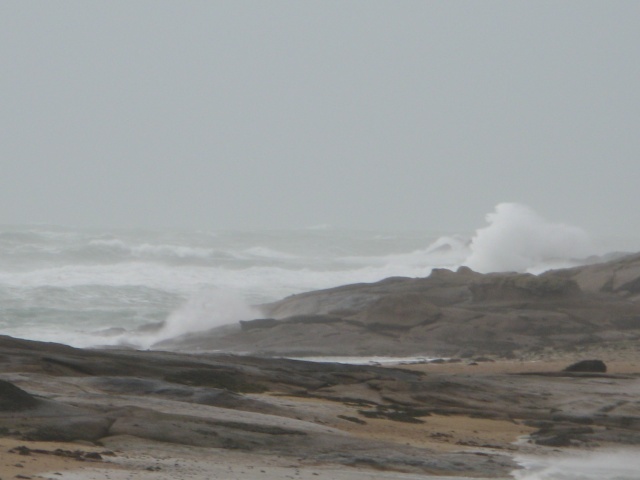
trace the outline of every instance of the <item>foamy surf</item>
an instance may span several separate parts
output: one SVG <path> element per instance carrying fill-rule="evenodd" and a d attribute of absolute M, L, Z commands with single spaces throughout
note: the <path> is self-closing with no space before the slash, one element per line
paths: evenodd
<path fill-rule="evenodd" d="M 445 359 L 437 357 L 426 357 L 422 356 L 404 357 L 370 356 L 308 356 L 306 357 L 286 357 L 295 360 L 299 360 L 322 363 L 335 363 L 353 365 L 378 365 L 382 366 L 389 365 L 398 365 L 423 364 L 437 362 Z"/>
<path fill-rule="evenodd" d="M 640 476 L 640 449 L 627 449 L 623 450 L 610 450 L 583 452 L 549 456 L 519 456 L 515 458 L 523 468 L 512 473 L 516 480 L 638 480 Z"/>
<path fill-rule="evenodd" d="M 579 228 L 547 221 L 527 207 L 516 204 L 500 204 L 487 218 L 487 224 L 471 234 L 453 233 L 443 235 L 426 231 L 404 232 L 371 232 L 340 230 L 329 227 L 281 231 L 241 232 L 206 232 L 79 229 L 46 226 L 3 227 L 0 234 L 0 332 L 17 337 L 58 342 L 81 347 L 96 345 L 123 345 L 146 349 L 156 341 L 260 316 L 251 306 L 278 300 L 292 294 L 353 283 L 375 282 L 391 276 L 426 277 L 435 268 L 456 269 L 463 264 L 484 272 L 509 270 L 535 272 L 584 263 L 588 256 L 601 254 L 618 246 L 596 242 Z"/>

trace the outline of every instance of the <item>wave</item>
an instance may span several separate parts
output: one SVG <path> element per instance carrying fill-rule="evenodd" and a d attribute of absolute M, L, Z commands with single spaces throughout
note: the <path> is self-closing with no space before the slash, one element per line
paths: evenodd
<path fill-rule="evenodd" d="M 637 451 L 629 450 L 590 452 L 577 453 L 572 455 L 550 456 L 543 457 L 523 456 L 515 459 L 521 464 L 523 469 L 511 472 L 516 480 L 638 480 L 640 470 L 640 458 Z"/>
<path fill-rule="evenodd" d="M 276 250 L 267 247 L 257 246 L 246 249 L 244 252 L 248 257 L 254 257 L 279 260 L 284 260 L 299 259 L 300 257 L 296 255 Z"/>
<path fill-rule="evenodd" d="M 88 253 L 92 254 L 98 251 L 108 251 L 119 255 L 124 259 L 140 259 L 163 260 L 175 258 L 182 259 L 194 258 L 197 259 L 206 259 L 214 257 L 216 253 L 215 249 L 209 248 L 180 245 L 143 243 L 138 245 L 129 245 L 121 239 L 112 238 L 114 239 L 96 239 L 90 240 L 87 246 L 83 247 Z"/>
<path fill-rule="evenodd" d="M 182 305 L 169 315 L 162 328 L 145 339 L 149 346 L 159 341 L 179 336 L 188 333 L 202 331 L 244 320 L 259 318 L 260 314 L 258 310 L 248 305 L 242 296 L 228 291 L 212 288 L 203 288 L 196 292 Z"/>
<path fill-rule="evenodd" d="M 29 228 L 0 231 L 0 304 L 14 309 L 9 317 L 14 319 L 12 334 L 29 338 L 51 340 L 64 337 L 64 342 L 85 347 L 93 331 L 110 327 L 126 329 L 104 337 L 104 343 L 120 343 L 131 337 L 141 338 L 135 329 L 150 322 L 165 322 L 161 335 L 173 335 L 211 328 L 223 322 L 251 319 L 253 305 L 274 301 L 292 294 L 353 283 L 374 282 L 391 276 L 426 277 L 435 268 L 456 269 L 463 264 L 481 272 L 502 271 L 540 272 L 546 269 L 585 263 L 588 256 L 602 253 L 586 232 L 577 227 L 547 221 L 527 206 L 514 203 L 501 203 L 486 218 L 487 224 L 467 235 L 455 234 L 437 236 L 432 233 L 364 232 L 329 229 L 259 232 L 222 232 L 218 234 L 197 232 L 81 231 Z M 21 332 L 18 319 L 30 318 Z M 37 328 L 38 317 L 43 325 Z"/>
<path fill-rule="evenodd" d="M 427 276 L 433 268 L 446 268 L 455 269 L 462 264 L 470 254 L 469 239 L 459 235 L 441 236 L 425 248 L 418 249 L 405 253 L 397 253 L 379 256 L 347 256 L 340 259 L 344 264 L 384 266 L 388 270 L 397 270 L 401 276 L 403 271 L 407 277 L 417 273 L 419 276 Z"/>
<path fill-rule="evenodd" d="M 469 238 L 462 235 L 449 235 L 441 236 L 425 248 L 406 253 L 377 256 L 359 256 L 343 257 L 345 262 L 363 265 L 387 265 L 402 268 L 419 265 L 425 269 L 426 274 L 435 267 L 455 269 L 463 265 L 483 273 L 509 271 L 539 273 L 547 269 L 567 267 L 582 264 L 589 257 L 600 253 L 586 231 L 577 227 L 547 221 L 528 206 L 515 203 L 501 203 L 496 206 L 495 211 L 485 216 L 489 226 L 479 228 Z"/>
<path fill-rule="evenodd" d="M 257 274 L 260 287 L 264 294 L 267 285 L 278 285 L 280 290 L 287 290 L 292 293 L 358 282 L 372 282 L 391 276 L 419 277 L 428 275 L 434 267 L 456 268 L 462 264 L 481 272 L 504 271 L 532 271 L 583 263 L 596 251 L 586 231 L 576 227 L 547 221 L 527 206 L 514 203 L 503 203 L 496 206 L 495 211 L 487 215 L 488 226 L 477 229 L 469 240 L 461 235 L 441 236 L 424 249 L 418 249 L 407 253 L 372 256 L 348 256 L 339 258 L 343 265 L 343 270 L 325 271 L 250 268 L 240 272 L 239 284 L 233 285 L 227 277 L 226 287 L 234 286 L 238 291 L 250 284 L 252 274 Z M 188 326 L 179 329 L 180 333 L 219 324 L 219 319 L 223 319 L 225 323 L 246 319 L 252 311 L 238 298 L 226 294 L 221 297 L 218 291 L 211 295 L 213 305 L 199 296 L 187 303 L 168 323 Z M 272 258 L 289 259 L 293 257 L 268 249 L 254 248 L 247 251 Z M 202 316 L 204 303 L 211 309 L 217 298 L 224 313 Z"/>
<path fill-rule="evenodd" d="M 541 217 L 532 208 L 516 203 L 502 203 L 497 205 L 494 212 L 487 215 L 488 226 L 476 230 L 469 247 L 471 252 L 463 264 L 474 270 L 484 273 L 502 271 L 515 271 L 520 272 L 545 269 L 575 263 L 595 253 L 595 248 L 588 234 L 580 228 L 563 224 L 549 222 Z"/>

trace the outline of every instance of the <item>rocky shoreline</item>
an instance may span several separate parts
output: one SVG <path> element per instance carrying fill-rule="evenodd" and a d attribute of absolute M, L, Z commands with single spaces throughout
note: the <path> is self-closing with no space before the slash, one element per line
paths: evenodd
<path fill-rule="evenodd" d="M 508 478 L 518 466 L 513 456 L 525 453 L 543 454 L 561 449 L 636 448 L 640 445 L 640 371 L 636 346 L 640 335 L 640 254 L 607 262 L 535 276 L 515 273 L 483 275 L 463 268 L 455 272 L 440 270 L 423 279 L 396 278 L 298 295 L 261 307 L 266 317 L 165 342 L 152 351 L 85 349 L 0 336 L 0 450 L 0 466 L 14 478 L 125 479 L 129 478 L 178 479 L 328 478 L 347 480 L 382 478 L 422 478 L 426 475 L 462 478 Z M 451 359 L 414 365 L 376 366 L 301 361 L 278 357 L 300 355 L 342 355 L 445 356 Z M 565 369 L 576 360 L 595 360 L 587 368 Z M 231 353 L 205 353 L 223 347 Z"/>
<path fill-rule="evenodd" d="M 280 356 L 365 356 L 376 355 L 399 356 L 424 355 L 452 357 L 469 357 L 488 354 L 509 358 L 536 356 L 557 350 L 573 352 L 599 345 L 611 349 L 634 346 L 640 339 L 640 253 L 601 263 L 562 270 L 549 271 L 539 275 L 516 273 L 481 274 L 464 267 L 455 272 L 438 268 L 425 278 L 396 277 L 369 284 L 356 284 L 295 295 L 274 303 L 259 306 L 265 318 L 242 321 L 237 325 L 226 326 L 162 342 L 153 348 L 189 352 L 218 350 Z"/>
<path fill-rule="evenodd" d="M 225 452 L 247 465 L 259 465 L 303 471 L 311 477 L 325 469 L 364 478 L 376 472 L 485 478 L 506 478 L 517 466 L 512 455 L 556 448 L 587 448 L 640 445 L 640 408 L 636 400 L 640 385 L 640 371 L 630 364 L 623 372 L 592 373 L 566 372 L 542 361 L 535 364 L 541 371 L 531 371 L 531 362 L 511 362 L 510 372 L 500 370 L 505 361 L 416 365 L 399 368 L 321 363 L 238 355 L 197 355 L 152 351 L 81 350 L 65 346 L 0 337 L 0 431 L 4 438 L 24 442 L 74 442 L 75 450 L 91 446 L 108 464 L 127 471 L 149 472 L 157 466 L 168 478 L 229 478 L 199 476 L 191 471 L 194 460 L 182 469 L 162 463 L 162 458 L 192 456 L 218 458 L 215 469 L 225 465 Z M 244 478 L 267 478 L 250 471 Z M 132 462 L 131 456 L 146 457 L 146 462 Z M 98 476 L 69 478 L 107 478 L 94 472 Z M 19 454 L 9 454 L 9 464 Z M 88 469 L 84 456 L 79 461 Z"/>

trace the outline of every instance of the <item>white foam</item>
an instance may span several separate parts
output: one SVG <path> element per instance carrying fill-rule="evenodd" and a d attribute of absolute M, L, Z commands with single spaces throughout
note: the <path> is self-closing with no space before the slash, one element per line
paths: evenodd
<path fill-rule="evenodd" d="M 123 240 L 114 238 L 99 238 L 97 239 L 93 239 L 89 240 L 88 244 L 92 246 L 109 247 L 127 251 L 130 249 L 127 245 Z"/>
<path fill-rule="evenodd" d="M 417 249 L 409 252 L 375 256 L 350 256 L 340 258 L 347 265 L 374 266 L 382 272 L 390 272 L 389 276 L 406 276 L 410 277 L 427 276 L 435 268 L 444 268 L 455 269 L 470 255 L 469 241 L 461 236 L 441 236 L 425 248 Z"/>
<path fill-rule="evenodd" d="M 171 245 L 156 245 L 145 243 L 131 248 L 131 253 L 135 256 L 143 258 L 148 257 L 166 257 L 189 258 L 189 257 L 204 258 L 210 257 L 214 252 L 214 250 L 210 248 L 201 248 L 189 246 Z"/>
<path fill-rule="evenodd" d="M 10 287 L 33 287 L 54 286 L 62 288 L 69 288 L 90 285 L 121 286 L 143 286 L 185 295 L 189 295 L 201 287 L 210 286 L 244 293 L 250 295 L 258 293 L 260 298 L 275 300 L 293 293 L 357 282 L 373 282 L 392 275 L 421 276 L 429 273 L 430 269 L 423 265 L 416 265 L 410 262 L 400 266 L 389 263 L 377 266 L 367 266 L 342 270 L 319 271 L 306 268 L 291 269 L 274 266 L 254 266 L 242 269 L 235 269 L 194 265 L 167 265 L 143 262 L 122 262 L 108 265 L 71 265 L 33 270 L 25 272 L 0 272 L 0 285 Z"/>
<path fill-rule="evenodd" d="M 198 258 L 208 258 L 216 252 L 211 248 L 205 248 L 181 245 L 144 243 L 136 245 L 130 245 L 122 240 L 115 238 L 109 238 L 107 239 L 91 239 L 88 243 L 89 246 L 98 247 L 106 247 L 115 251 L 120 252 L 139 259 L 160 259 L 181 258 L 181 259 L 193 257 Z"/>
<path fill-rule="evenodd" d="M 273 249 L 267 247 L 257 246 L 246 249 L 245 252 L 248 256 L 271 259 L 282 260 L 286 260 L 299 258 L 299 256 L 283 252 Z"/>
<path fill-rule="evenodd" d="M 298 360 L 321 363 L 336 363 L 354 365 L 394 365 L 417 364 L 428 363 L 441 358 L 437 357 L 425 357 L 421 356 L 407 357 L 364 356 L 310 356 L 306 357 L 286 357 L 294 360 Z"/>
<path fill-rule="evenodd" d="M 640 449 L 624 449 L 626 450 L 587 452 L 583 452 L 558 456 L 520 456 L 515 459 L 524 469 L 518 470 L 511 473 L 516 480 L 638 480 L 640 476 Z"/>
<path fill-rule="evenodd" d="M 504 203 L 487 216 L 488 225 L 477 230 L 472 237 L 454 234 L 438 237 L 425 233 L 393 233 L 346 231 L 324 228 L 277 232 L 225 232 L 218 234 L 192 232 L 94 231 L 4 229 L 0 255 L 4 267 L 0 272 L 0 295 L 5 309 L 11 309 L 12 334 L 35 339 L 72 338 L 64 343 L 83 345 L 97 325 L 121 327 L 123 322 L 102 325 L 109 314 L 124 316 L 134 325 L 126 326 L 130 331 L 145 323 L 169 319 L 167 331 L 177 334 L 218 325 L 219 319 L 234 321 L 247 316 L 247 305 L 274 301 L 293 294 L 354 283 L 375 282 L 391 276 L 426 277 L 434 267 L 454 269 L 463 264 L 480 271 L 513 270 L 535 272 L 573 264 L 574 258 L 593 254 L 588 235 L 579 228 L 547 222 L 527 206 Z M 71 312 L 86 320 L 86 328 L 61 320 Z M 172 313 L 168 312 L 181 297 L 186 304 Z M 43 312 L 41 318 L 31 318 L 30 311 Z M 22 333 L 19 326 L 27 316 L 33 323 L 25 323 Z M 111 337 L 108 341 L 117 343 L 128 338 Z M 45 322 L 61 322 L 50 329 Z M 115 292 L 102 287 L 124 287 Z M 53 287 L 55 299 L 47 288 L 37 291 L 42 287 Z M 57 302 L 43 301 L 43 295 Z"/>
<path fill-rule="evenodd" d="M 471 253 L 464 263 L 472 269 L 481 272 L 512 271 L 524 272 L 530 269 L 539 269 L 546 264 L 558 266 L 575 259 L 584 258 L 594 253 L 595 249 L 586 232 L 580 228 L 562 224 L 548 222 L 527 206 L 514 203 L 502 203 L 497 205 L 494 212 L 487 215 L 488 226 L 477 230 L 471 241 L 470 249 Z"/>
<path fill-rule="evenodd" d="M 241 296 L 233 292 L 212 288 L 202 288 L 196 292 L 180 307 L 169 315 L 163 328 L 156 334 L 147 339 L 149 345 L 162 340 L 179 336 L 186 333 L 203 331 L 243 320 L 250 320 L 259 317 L 259 312 L 247 304 Z"/>

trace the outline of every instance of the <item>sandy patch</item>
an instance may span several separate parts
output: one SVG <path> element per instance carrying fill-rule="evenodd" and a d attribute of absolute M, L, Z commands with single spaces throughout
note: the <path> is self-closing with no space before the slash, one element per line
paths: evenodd
<path fill-rule="evenodd" d="M 547 372 L 559 372 L 568 366 L 579 361 L 587 359 L 599 359 L 604 361 L 607 366 L 607 373 L 614 374 L 640 374 L 640 352 L 626 352 L 622 354 L 599 352 L 590 352 L 589 355 L 582 354 L 578 355 L 558 355 L 546 360 L 502 360 L 478 362 L 474 365 L 467 361 L 455 363 L 436 363 L 405 365 L 398 365 L 394 367 L 427 373 L 468 374 L 505 374 Z"/>
<path fill-rule="evenodd" d="M 35 442 L 19 440 L 8 438 L 0 438 L 0 470 L 2 479 L 25 478 L 49 478 L 40 476 L 43 472 L 59 473 L 74 470 L 80 471 L 94 468 L 99 465 L 103 469 L 120 468 L 108 460 L 82 460 L 50 454 L 32 452 L 28 455 L 12 452 L 16 447 L 25 446 L 32 450 L 44 450 L 48 452 L 53 452 L 57 449 L 72 451 L 95 452 L 99 453 L 105 451 L 106 448 L 82 445 L 74 443 L 50 442 Z M 56 478 L 63 478 L 60 474 Z"/>
<path fill-rule="evenodd" d="M 514 421 L 493 419 L 475 418 L 463 415 L 438 415 L 434 414 L 419 418 L 425 423 L 410 423 L 385 419 L 368 418 L 358 412 L 362 407 L 316 398 L 286 397 L 280 396 L 280 401 L 285 402 L 291 407 L 315 417 L 324 424 L 343 431 L 355 437 L 378 440 L 443 452 L 469 450 L 476 450 L 480 448 L 511 449 L 509 445 L 537 430 Z"/>
<path fill-rule="evenodd" d="M 311 465 L 300 459 L 275 455 L 259 455 L 230 450 L 200 448 L 166 444 L 126 436 L 117 438 L 107 439 L 107 446 L 117 445 L 119 449 L 125 452 L 115 460 L 121 465 L 120 469 L 91 468 L 64 472 L 63 477 L 52 474 L 45 474 L 42 478 L 49 480 L 233 480 L 316 480 L 320 479 L 341 480 L 425 480 L 473 480 L 469 477 L 433 476 L 426 477 L 422 474 L 398 473 L 332 465 Z"/>
<path fill-rule="evenodd" d="M 517 441 L 521 437 L 537 430 L 511 421 L 485 419 L 456 415 L 431 415 L 420 419 L 425 423 L 418 424 L 379 419 L 365 419 L 367 423 L 363 425 L 354 424 L 346 429 L 353 435 L 361 437 L 431 449 L 435 451 L 459 451 L 471 449 L 475 451 L 479 448 L 510 449 L 509 445 Z"/>

